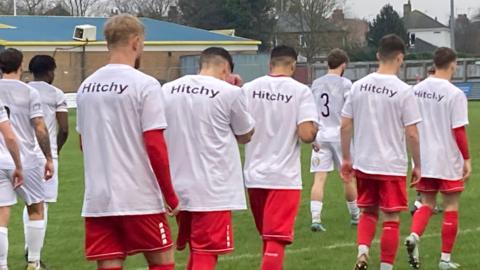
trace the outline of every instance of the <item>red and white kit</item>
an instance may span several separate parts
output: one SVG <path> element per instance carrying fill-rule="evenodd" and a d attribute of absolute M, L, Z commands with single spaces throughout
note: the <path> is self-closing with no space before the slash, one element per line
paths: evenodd
<path fill-rule="evenodd" d="M 457 143 L 455 134 L 457 129 L 465 127 L 468 123 L 468 108 L 467 99 L 464 93 L 450 82 L 446 80 L 433 77 L 429 77 L 414 87 L 414 92 L 418 102 L 424 120 L 418 125 L 421 144 L 422 181 L 417 186 L 417 190 L 421 192 L 458 192 L 464 190 L 463 173 L 464 158 Z"/>
<path fill-rule="evenodd" d="M 405 135 L 405 127 L 411 125 L 419 123 L 422 119 L 411 87 L 403 82 L 394 75 L 388 75 L 373 73 L 353 84 L 350 94 L 342 111 L 342 116 L 353 119 L 354 127 L 353 147 L 355 150 L 353 154 L 353 168 L 357 170 L 358 200 L 359 207 L 366 207 L 377 206 L 384 211 L 391 211 L 395 212 L 407 209 L 406 177 L 408 165 Z"/>
<path fill-rule="evenodd" d="M 110 64 L 101 68 L 83 82 L 78 90 L 77 101 L 77 130 L 81 136 L 84 156 L 85 176 L 85 191 L 82 215 L 86 220 L 86 257 L 92 260 L 103 260 L 121 258 L 134 253 L 167 249 L 173 245 L 170 235 L 170 229 L 166 220 L 162 192 L 169 194 L 174 192 L 160 186 L 151 164 L 147 151 L 148 141 L 143 139 L 149 137 L 148 132 L 165 129 L 167 125 L 165 117 L 161 87 L 157 80 L 127 65 Z M 175 205 L 175 195 L 165 197 L 167 203 Z"/>
<path fill-rule="evenodd" d="M 235 135 L 245 135 L 254 128 L 254 122 L 246 109 L 246 97 L 241 89 L 226 82 L 210 76 L 198 75 L 189 75 L 164 85 L 162 89 L 165 97 L 166 115 L 168 122 L 172 123 L 166 133 L 166 138 L 169 151 L 171 173 L 174 187 L 180 199 L 181 212 L 177 218 L 179 225 L 179 234 L 177 242 L 177 249 L 184 249 L 188 243 L 193 253 L 205 253 L 216 255 L 232 251 L 234 247 L 231 214 L 231 210 L 246 210 L 246 203 L 239 150 Z"/>
<path fill-rule="evenodd" d="M 246 145 L 244 174 L 246 186 L 249 190 L 250 200 L 255 221 L 260 234 L 264 240 L 277 240 L 287 244 L 293 241 L 294 224 L 299 205 L 302 186 L 300 156 L 300 144 L 297 132 L 297 126 L 302 123 L 311 121 L 318 124 L 318 114 L 313 95 L 309 88 L 289 77 L 264 76 L 244 85 L 248 100 L 248 109 L 257 123 L 254 135 L 251 142 Z"/>

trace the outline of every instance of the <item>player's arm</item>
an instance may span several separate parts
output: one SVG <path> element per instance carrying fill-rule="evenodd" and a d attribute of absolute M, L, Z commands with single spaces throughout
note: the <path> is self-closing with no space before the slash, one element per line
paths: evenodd
<path fill-rule="evenodd" d="M 230 125 L 233 132 L 239 144 L 246 144 L 250 142 L 254 133 L 255 122 L 252 117 L 248 111 L 247 106 L 247 100 L 245 90 L 241 90 L 236 97 L 235 101 L 233 102 L 232 107 L 230 113 Z"/>
<path fill-rule="evenodd" d="M 56 115 L 58 126 L 57 141 L 58 153 L 60 153 L 60 152 L 67 140 L 69 133 L 69 131 L 68 112 L 57 112 Z"/>
<path fill-rule="evenodd" d="M 31 120 L 31 124 L 32 123 L 37 141 L 42 152 L 47 161 L 45 167 L 45 174 L 44 179 L 49 180 L 53 176 L 54 168 L 50 142 L 48 130 L 44 121 L 43 117 L 36 117 Z"/>
<path fill-rule="evenodd" d="M 314 142 L 316 138 L 318 130 L 317 126 L 318 120 L 318 112 L 314 97 L 311 90 L 307 87 L 302 90 L 298 104 L 300 106 L 296 109 L 298 110 L 297 117 L 297 136 L 305 143 L 309 144 Z"/>
<path fill-rule="evenodd" d="M 171 180 L 167 147 L 164 137 L 162 128 L 155 130 L 150 130 L 143 133 L 144 142 L 148 156 L 150 160 L 151 165 L 156 177 L 161 190 L 166 202 L 170 209 L 178 212 L 179 201 L 173 187 Z M 176 214 L 175 212 L 172 214 Z"/>
<path fill-rule="evenodd" d="M 353 119 L 348 117 L 342 117 L 341 122 L 341 129 L 340 127 L 341 135 L 341 144 L 342 156 L 343 162 L 342 160 L 341 175 L 342 179 L 346 182 L 353 180 L 353 168 L 350 145 L 351 145 L 353 134 Z"/>
<path fill-rule="evenodd" d="M 0 132 L 2 133 L 5 143 L 10 154 L 14 162 L 15 166 L 15 170 L 13 174 L 13 183 L 15 188 L 16 188 L 23 184 L 23 178 L 22 167 L 19 148 L 17 141 L 16 135 L 14 133 L 9 121 L 4 121 L 0 123 Z"/>
<path fill-rule="evenodd" d="M 405 127 L 405 133 L 407 144 L 409 151 L 414 163 L 414 168 L 413 168 L 411 184 L 413 186 L 417 184 L 420 180 L 421 176 L 420 170 L 421 166 L 420 151 L 420 144 L 418 131 L 417 124 L 413 124 Z"/>
<path fill-rule="evenodd" d="M 298 125 L 297 128 L 297 134 L 301 140 L 305 143 L 309 144 L 314 142 L 317 134 L 318 129 L 316 124 L 312 121 L 306 121 L 308 122 L 303 122 Z"/>
<path fill-rule="evenodd" d="M 472 171 L 471 161 L 470 157 L 467 134 L 465 125 L 457 128 L 453 129 L 453 134 L 455 138 L 458 148 L 461 153 L 464 160 L 464 168 L 463 177 L 464 181 L 468 181 Z"/>
<path fill-rule="evenodd" d="M 252 137 L 254 133 L 254 129 L 251 129 L 248 133 L 241 135 L 235 135 L 236 138 L 238 143 L 241 144 L 246 144 L 250 142 Z"/>

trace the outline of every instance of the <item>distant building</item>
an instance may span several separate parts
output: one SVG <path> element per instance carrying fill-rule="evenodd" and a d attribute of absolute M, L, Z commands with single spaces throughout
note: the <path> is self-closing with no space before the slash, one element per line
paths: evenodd
<path fill-rule="evenodd" d="M 412 6 L 410 0 L 404 6 L 404 15 L 403 19 L 410 38 L 410 44 L 415 51 L 422 51 L 426 49 L 427 51 L 432 48 L 443 47 L 451 47 L 450 35 L 451 35 L 449 27 L 438 21 L 437 18 L 432 18 L 419 10 L 412 10 Z M 421 45 L 421 48 L 417 47 Z"/>
<path fill-rule="evenodd" d="M 318 47 L 318 55 L 314 55 L 316 59 L 322 59 L 331 49 L 339 47 L 345 47 L 347 43 L 346 31 L 339 27 L 329 20 L 325 19 L 321 19 L 317 22 L 320 27 L 316 27 L 316 29 L 311 29 L 306 21 L 302 21 L 292 14 L 286 12 L 280 14 L 277 19 L 277 23 L 274 32 L 274 45 L 281 44 L 291 46 L 297 49 L 301 55 L 305 56 L 304 52 L 310 49 L 309 46 L 313 46 L 308 44 L 306 39 L 307 35 L 311 35 L 315 38 L 313 43 Z"/>
<path fill-rule="evenodd" d="M 353 18 L 345 18 L 345 13 L 344 15 L 343 9 L 335 9 L 331 17 L 331 21 L 338 27 L 345 31 L 346 35 L 347 47 L 363 47 L 367 45 L 367 35 L 369 30 L 369 26 L 367 21 L 365 20 Z"/>
<path fill-rule="evenodd" d="M 47 16 L 0 16 L 0 46 L 17 48 L 25 53 L 24 70 L 28 70 L 28 63 L 35 54 L 49 54 L 55 57 L 58 65 L 55 84 L 67 92 L 75 92 L 83 79 L 108 62 L 108 52 L 103 35 L 103 26 L 108 18 Z M 256 54 L 258 49 L 259 41 L 210 32 L 205 30 L 147 18 L 141 18 L 146 28 L 145 46 L 141 69 L 161 81 L 168 81 L 178 78 L 181 74 L 180 57 L 187 55 L 199 55 L 201 51 L 210 46 L 218 46 L 223 47 L 234 54 Z M 75 26 L 86 24 L 96 26 L 96 40 L 86 42 L 73 40 L 72 37 Z"/>

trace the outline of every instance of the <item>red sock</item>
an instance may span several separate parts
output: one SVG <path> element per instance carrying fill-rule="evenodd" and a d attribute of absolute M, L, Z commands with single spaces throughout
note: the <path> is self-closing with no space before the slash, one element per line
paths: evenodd
<path fill-rule="evenodd" d="M 458 230 L 458 212 L 456 211 L 449 211 L 444 213 L 444 215 L 442 227 L 442 252 L 445 253 L 451 253 L 453 249 L 457 234 Z"/>
<path fill-rule="evenodd" d="M 422 236 L 429 222 L 430 217 L 432 216 L 433 210 L 428 206 L 424 205 L 418 209 L 415 213 L 413 217 L 413 221 L 411 227 L 411 232 L 417 234 L 418 236 Z"/>
<path fill-rule="evenodd" d="M 265 247 L 265 251 L 263 255 L 261 270 L 282 270 L 283 268 L 283 264 L 285 249 L 285 245 L 279 242 L 275 241 L 266 241 Z"/>
<path fill-rule="evenodd" d="M 200 253 L 192 252 L 191 255 L 189 265 L 192 268 L 188 268 L 186 269 L 199 270 L 211 270 L 215 269 L 218 257 L 217 255 L 211 254 Z"/>
<path fill-rule="evenodd" d="M 173 270 L 175 269 L 175 265 L 173 262 L 172 264 L 156 265 L 149 265 L 149 270 Z"/>
<path fill-rule="evenodd" d="M 190 249 L 190 254 L 187 265 L 186 270 L 190 270 L 194 269 L 192 267 L 192 252 Z"/>
<path fill-rule="evenodd" d="M 394 263 L 399 244 L 400 232 L 399 228 L 400 224 L 399 222 L 383 222 L 383 230 L 381 238 L 381 262 L 384 263 L 393 264 Z"/>
<path fill-rule="evenodd" d="M 378 214 L 368 213 L 362 213 L 360 217 L 358 226 L 357 231 L 357 239 L 358 245 L 365 245 L 369 247 L 370 247 L 375 235 L 376 227 L 378 219 Z"/>

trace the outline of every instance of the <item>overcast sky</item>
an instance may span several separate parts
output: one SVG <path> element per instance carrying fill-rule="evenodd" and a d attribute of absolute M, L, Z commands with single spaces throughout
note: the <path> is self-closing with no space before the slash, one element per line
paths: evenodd
<path fill-rule="evenodd" d="M 385 4 L 390 3 L 403 17 L 403 4 L 407 2 L 407 0 L 345 0 L 345 9 L 348 16 L 363 18 L 370 20 L 374 18 Z M 433 18 L 438 17 L 438 20 L 446 24 L 448 21 L 450 9 L 450 0 L 411 0 L 413 10 L 417 9 L 428 14 Z M 465 13 L 470 15 L 475 14 L 480 10 L 480 0 L 455 0 L 455 14 L 463 14 Z"/>

